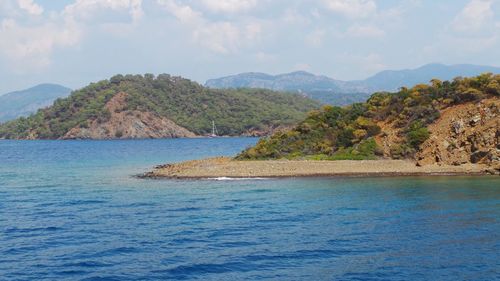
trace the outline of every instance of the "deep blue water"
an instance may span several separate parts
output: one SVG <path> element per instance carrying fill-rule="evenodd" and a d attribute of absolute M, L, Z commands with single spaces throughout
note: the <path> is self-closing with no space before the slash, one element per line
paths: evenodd
<path fill-rule="evenodd" d="M 222 138 L 124 141 L 0 141 L 0 280 L 318 280 L 500 280 L 500 179 L 496 177 L 320 178 L 228 181 L 208 181 L 142 180 L 131 176 L 159 164 L 216 155 L 233 155 L 257 139 Z"/>

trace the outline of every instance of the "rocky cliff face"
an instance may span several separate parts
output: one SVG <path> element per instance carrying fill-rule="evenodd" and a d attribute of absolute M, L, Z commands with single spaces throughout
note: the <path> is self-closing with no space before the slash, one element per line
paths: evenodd
<path fill-rule="evenodd" d="M 178 125 L 166 118 L 158 116 L 150 112 L 143 112 L 135 110 L 126 110 L 126 104 L 127 93 L 117 93 L 106 105 L 106 109 L 110 112 L 110 116 L 106 121 L 102 122 L 95 120 L 91 121 L 88 127 L 74 127 L 66 133 L 62 139 L 119 139 L 142 138 L 168 138 L 191 137 L 197 136 L 185 128 Z"/>
<path fill-rule="evenodd" d="M 435 164 L 447 164 L 458 165 L 470 162 L 487 164 L 496 168 L 500 168 L 500 100 L 497 98 L 490 98 L 482 101 L 476 104 L 472 103 L 464 104 L 449 108 L 443 111 L 440 118 L 428 128 L 431 134 L 430 138 L 422 144 L 416 157 L 420 165 Z"/>
<path fill-rule="evenodd" d="M 430 137 L 420 146 L 415 155 L 415 159 L 420 166 L 431 165 L 459 165 L 469 163 L 486 164 L 500 171 L 500 100 L 496 98 L 489 98 L 477 103 L 467 103 L 447 108 L 441 112 L 439 119 L 428 126 Z M 375 139 L 385 158 L 394 157 L 393 149 L 406 142 L 402 135 L 402 128 L 398 128 L 394 122 L 379 122 L 382 133 L 376 136 Z"/>

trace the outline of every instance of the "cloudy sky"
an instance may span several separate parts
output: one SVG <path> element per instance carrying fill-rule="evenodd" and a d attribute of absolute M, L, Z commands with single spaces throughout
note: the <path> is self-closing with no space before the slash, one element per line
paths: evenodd
<path fill-rule="evenodd" d="M 384 69 L 414 68 L 430 62 L 439 62 L 448 64 L 469 63 L 500 66 L 500 0 L 259 0 L 0 0 L 0 93 L 25 88 L 41 82 L 59 83 L 74 88 L 121 73 L 167 73 L 183 76 L 201 82 L 211 78 L 249 71 L 276 73 L 305 70 L 339 79 L 362 79 Z"/>

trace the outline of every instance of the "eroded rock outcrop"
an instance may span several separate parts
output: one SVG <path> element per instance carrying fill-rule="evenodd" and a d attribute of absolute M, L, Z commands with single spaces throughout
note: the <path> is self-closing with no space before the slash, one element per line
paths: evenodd
<path fill-rule="evenodd" d="M 142 138 L 168 138 L 191 137 L 196 137 L 194 133 L 166 118 L 158 116 L 153 113 L 134 110 L 126 110 L 127 101 L 126 103 L 127 94 L 122 92 L 117 94 L 106 104 L 106 108 L 110 113 L 110 117 L 103 122 L 99 120 L 95 120 L 91 121 L 88 127 L 82 127 L 80 126 L 70 129 L 61 139 L 119 139 Z"/>
<path fill-rule="evenodd" d="M 500 147 L 499 143 L 500 137 L 500 100 L 497 98 L 490 98 L 477 103 L 468 103 L 449 108 L 443 111 L 440 118 L 428 127 L 431 134 L 430 138 L 421 145 L 416 157 L 418 161 L 419 165 L 438 164 L 445 164 L 460 165 L 466 163 L 478 163 L 487 164 L 497 169 L 500 168 Z"/>

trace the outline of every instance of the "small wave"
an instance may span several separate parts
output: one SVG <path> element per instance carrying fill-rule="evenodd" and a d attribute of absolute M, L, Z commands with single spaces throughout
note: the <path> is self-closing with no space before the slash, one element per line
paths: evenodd
<path fill-rule="evenodd" d="M 207 274 L 233 272 L 245 272 L 250 271 L 256 268 L 252 265 L 247 263 L 239 262 L 228 262 L 226 263 L 217 264 L 213 263 L 206 263 L 183 265 L 177 266 L 167 270 L 152 271 L 158 273 L 168 273 L 173 276 L 179 279 L 182 278 L 188 278 L 188 276 Z"/>
<path fill-rule="evenodd" d="M 93 258 L 99 258 L 113 256 L 126 255 L 133 254 L 141 252 L 141 248 L 129 247 L 118 247 L 114 248 L 108 249 L 95 253 L 91 253 L 87 255 L 81 256 L 84 258 L 92 259 Z"/>
<path fill-rule="evenodd" d="M 170 209 L 167 211 L 172 212 L 186 212 L 195 211 L 199 211 L 202 209 L 198 207 L 184 207 L 182 208 Z"/>
<path fill-rule="evenodd" d="M 15 227 L 6 229 L 5 232 L 6 233 L 10 234 L 11 233 L 27 233 L 36 232 L 55 231 L 62 230 L 63 228 L 58 227 L 54 227 L 50 226 L 52 227 L 43 227 L 25 228 L 19 228 Z"/>
<path fill-rule="evenodd" d="M 108 201 L 102 200 L 95 200 L 89 199 L 91 200 L 73 200 L 69 201 L 63 205 L 69 206 L 76 205 L 82 205 L 99 204 L 105 203 Z"/>
<path fill-rule="evenodd" d="M 90 268 L 103 267 L 112 266 L 112 264 L 103 263 L 95 261 L 82 261 L 80 262 L 69 263 L 62 265 L 65 267 L 79 267 Z"/>
<path fill-rule="evenodd" d="M 63 270 L 65 271 L 60 271 L 56 273 L 59 275 L 82 275 L 88 273 L 87 271 L 81 270 Z"/>

